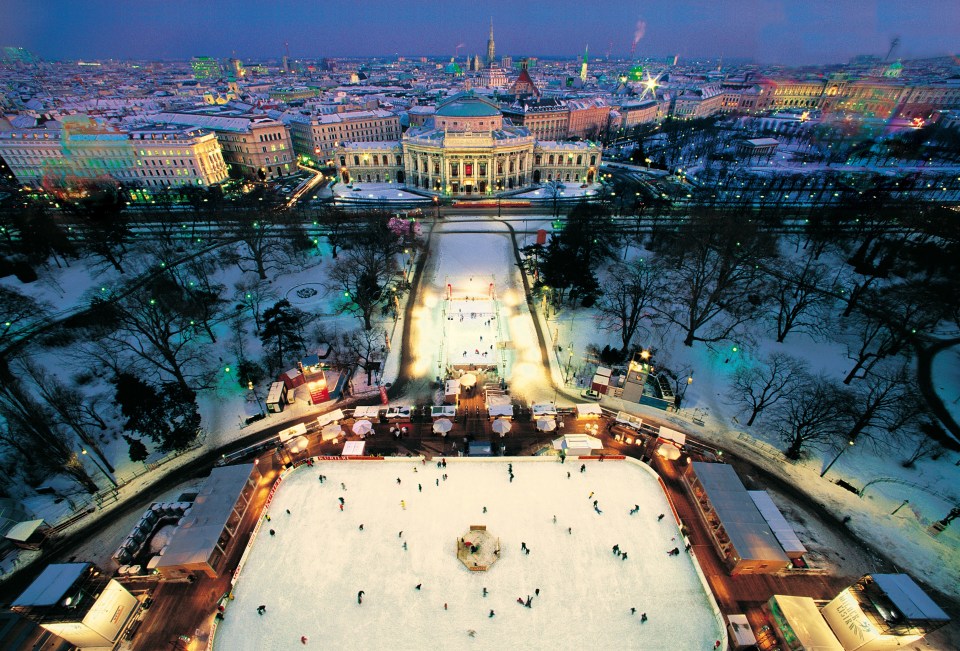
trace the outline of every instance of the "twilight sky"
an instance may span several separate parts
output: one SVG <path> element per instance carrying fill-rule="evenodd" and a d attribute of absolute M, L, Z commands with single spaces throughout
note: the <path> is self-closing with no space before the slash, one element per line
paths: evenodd
<path fill-rule="evenodd" d="M 243 60 L 281 57 L 285 40 L 293 57 L 393 55 L 452 55 L 461 43 L 459 54 L 484 54 L 490 16 L 494 21 L 497 55 L 573 55 L 589 44 L 591 55 L 627 56 L 636 37 L 636 53 L 641 56 L 748 57 L 762 63 L 841 63 L 856 54 L 885 55 L 894 35 L 902 39 L 898 55 L 906 58 L 960 53 L 960 0 L 556 0 L 520 2 L 516 0 L 355 0 L 346 3 L 329 0 L 3 0 L 0 45 L 24 46 L 46 59 L 93 58 L 187 58 L 194 55 L 227 57 L 234 51 Z"/>

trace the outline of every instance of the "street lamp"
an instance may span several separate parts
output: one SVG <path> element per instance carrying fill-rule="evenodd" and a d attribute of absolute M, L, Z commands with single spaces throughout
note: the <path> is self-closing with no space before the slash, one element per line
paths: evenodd
<path fill-rule="evenodd" d="M 838 453 L 830 462 L 826 467 L 820 474 L 821 479 L 825 475 L 836 462 L 840 458 L 844 452 L 855 444 L 851 439 L 846 447 L 842 447 Z"/>
<path fill-rule="evenodd" d="M 88 451 L 84 448 L 81 448 L 81 454 L 90 458 L 93 462 L 95 466 L 107 479 L 116 489 L 118 487 L 118 483 L 113 477 L 106 469 L 101 466 L 97 459 L 96 455 L 88 455 Z"/>
<path fill-rule="evenodd" d="M 248 381 L 247 387 L 253 394 L 256 399 L 258 404 L 260 408 L 261 413 L 265 413 L 265 409 L 255 389 L 252 381 Z"/>

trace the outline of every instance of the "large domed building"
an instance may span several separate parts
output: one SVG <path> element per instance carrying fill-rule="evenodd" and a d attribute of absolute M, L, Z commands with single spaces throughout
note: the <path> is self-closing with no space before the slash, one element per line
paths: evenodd
<path fill-rule="evenodd" d="M 494 103 L 469 90 L 449 97 L 438 105 L 433 118 L 427 120 L 423 126 L 408 130 L 400 142 L 367 142 L 345 143 L 335 157 L 342 182 L 394 182 L 427 192 L 460 197 L 493 195 L 500 192 L 518 189 L 553 180 L 575 183 L 591 183 L 595 180 L 602 153 L 602 145 L 589 141 L 569 142 L 537 140 L 526 128 L 513 126 Z"/>

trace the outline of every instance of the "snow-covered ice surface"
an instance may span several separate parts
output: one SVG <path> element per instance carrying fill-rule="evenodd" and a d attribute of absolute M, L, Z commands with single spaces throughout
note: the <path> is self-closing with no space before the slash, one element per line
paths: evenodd
<path fill-rule="evenodd" d="M 333 194 L 337 197 L 348 199 L 378 199 L 398 201 L 415 201 L 430 202 L 430 199 L 421 195 L 411 193 L 404 190 L 402 185 L 389 183 L 363 183 L 356 182 L 349 187 L 341 183 L 334 185 L 332 189 Z"/>
<path fill-rule="evenodd" d="M 634 462 L 588 462 L 585 474 L 572 458 L 563 463 L 526 458 L 490 460 L 449 459 L 445 470 L 416 459 L 317 463 L 313 468 L 302 466 L 284 478 L 269 509 L 272 521 L 262 523 L 215 639 L 215 649 L 299 649 L 302 634 L 317 648 L 449 649 L 465 647 L 551 649 L 611 648 L 692 650 L 710 648 L 722 634 L 712 606 L 690 556 L 669 557 L 666 551 L 682 544 L 672 515 L 658 523 L 657 514 L 671 511 L 655 476 Z M 486 572 L 469 572 L 456 557 L 456 542 L 472 525 L 486 525 L 502 546 L 501 558 Z M 625 561 L 611 552 L 615 543 L 629 554 Z M 508 481 L 507 463 L 512 462 L 516 480 Z M 515 602 L 533 596 L 530 610 Z M 640 515 L 627 515 L 635 503 L 640 505 Z M 523 542 L 532 550 L 528 556 L 519 552 Z M 261 603 L 268 608 L 262 617 L 255 611 Z M 345 511 L 339 512 L 339 496 L 345 497 Z M 362 606 L 356 602 L 359 590 L 365 592 Z M 641 625 L 640 612 L 646 612 L 650 620 Z M 593 499 L 604 513 L 594 513 Z"/>

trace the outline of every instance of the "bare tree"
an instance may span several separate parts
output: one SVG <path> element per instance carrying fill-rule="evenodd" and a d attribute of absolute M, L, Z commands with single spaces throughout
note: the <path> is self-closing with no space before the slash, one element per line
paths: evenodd
<path fill-rule="evenodd" d="M 44 302 L 38 301 L 13 289 L 0 285 L 0 344 L 6 344 L 10 335 L 26 327 L 43 319 L 48 313 L 50 306 Z"/>
<path fill-rule="evenodd" d="M 281 270 L 287 258 L 284 239 L 280 230 L 268 220 L 263 218 L 255 219 L 247 217 L 240 217 L 232 233 L 240 241 L 241 245 L 225 254 L 226 260 L 235 264 L 244 272 L 255 272 L 261 280 L 267 280 L 269 271 Z"/>
<path fill-rule="evenodd" d="M 822 323 L 822 309 L 833 302 L 825 290 L 824 285 L 828 275 L 827 267 L 809 258 L 801 265 L 783 261 L 775 275 L 773 297 L 777 311 L 776 318 L 776 341 L 782 343 L 788 334 L 795 329 L 810 332 L 818 331 Z"/>
<path fill-rule="evenodd" d="M 83 467 L 75 450 L 72 446 L 69 437 L 58 431 L 52 416 L 44 407 L 32 399 L 18 381 L 0 383 L 0 418 L 4 424 L 0 428 L 0 441 L 19 454 L 24 463 L 33 463 L 55 472 L 64 472 L 91 494 L 99 489 Z"/>
<path fill-rule="evenodd" d="M 848 441 L 857 441 L 859 437 L 865 436 L 875 443 L 881 442 L 884 429 L 899 421 L 901 403 L 910 399 L 907 390 L 909 374 L 906 363 L 900 363 L 894 368 L 881 370 L 876 369 L 865 377 L 864 382 L 858 383 L 844 409 L 845 436 Z"/>
<path fill-rule="evenodd" d="M 381 255 L 371 255 L 363 248 L 353 248 L 345 252 L 342 261 L 331 270 L 330 279 L 334 289 L 342 293 L 344 299 L 339 312 L 356 314 L 362 320 L 365 330 L 373 329 L 372 318 L 376 309 L 385 305 L 390 298 L 390 292 L 387 286 L 397 271 L 397 264 L 393 257 L 385 257 Z"/>
<path fill-rule="evenodd" d="M 843 406 L 847 399 L 838 385 L 822 376 L 808 377 L 798 384 L 797 388 L 789 393 L 778 409 L 779 421 L 778 427 L 781 439 L 788 446 L 784 453 L 788 459 L 798 460 L 806 448 L 820 448 L 839 438 L 838 431 L 838 423 L 843 414 Z"/>
<path fill-rule="evenodd" d="M 627 350 L 643 319 L 651 316 L 650 312 L 653 302 L 660 297 L 656 292 L 657 274 L 642 258 L 628 263 L 617 263 L 608 268 L 608 283 L 597 305 L 598 309 L 605 323 L 613 330 L 619 333 L 622 344 L 621 350 Z"/>
<path fill-rule="evenodd" d="M 277 295 L 270 285 L 256 277 L 248 276 L 235 284 L 235 297 L 239 302 L 237 310 L 248 309 L 253 317 L 257 333 L 260 333 L 262 325 L 261 318 L 264 305 L 275 300 Z"/>
<path fill-rule="evenodd" d="M 691 347 L 695 341 L 717 342 L 729 339 L 738 328 L 755 317 L 767 291 L 757 265 L 772 255 L 772 238 L 754 225 L 745 225 L 731 218 L 709 214 L 694 219 L 676 233 L 671 244 L 664 252 L 664 258 L 675 269 L 664 277 L 663 293 L 670 300 L 664 300 L 657 309 L 664 318 L 683 329 L 686 334 L 683 344 Z M 702 332 L 709 325 L 710 332 Z"/>
<path fill-rule="evenodd" d="M 385 350 L 386 331 L 381 328 L 353 330 L 345 333 L 341 333 L 338 339 L 338 346 L 341 357 L 346 364 L 348 369 L 358 365 L 365 369 L 367 376 L 367 385 L 372 383 L 372 372 L 383 358 Z"/>
<path fill-rule="evenodd" d="M 195 345 L 196 333 L 188 318 L 176 306 L 154 297 L 149 290 L 129 294 L 112 305 L 118 329 L 104 338 L 153 369 L 163 379 L 172 378 L 183 390 L 192 391 L 191 383 L 196 383 L 203 372 L 204 358 Z"/>
<path fill-rule="evenodd" d="M 730 395 L 731 399 L 745 406 L 751 412 L 745 426 L 751 426 L 759 415 L 767 408 L 773 405 L 797 389 L 801 380 L 808 377 L 806 373 L 807 363 L 782 353 L 773 353 L 758 365 L 742 366 L 736 371 Z"/>
<path fill-rule="evenodd" d="M 16 367 L 19 374 L 31 378 L 36 394 L 41 397 L 59 424 L 68 429 L 90 450 L 111 473 L 116 471 L 104 453 L 99 443 L 89 429 L 95 427 L 106 429 L 104 422 L 98 415 L 96 421 L 90 418 L 91 410 L 85 406 L 85 396 L 75 388 L 66 386 L 55 376 L 49 373 L 41 366 L 28 358 L 21 357 L 17 360 Z M 107 477 L 115 483 L 112 477 Z"/>

